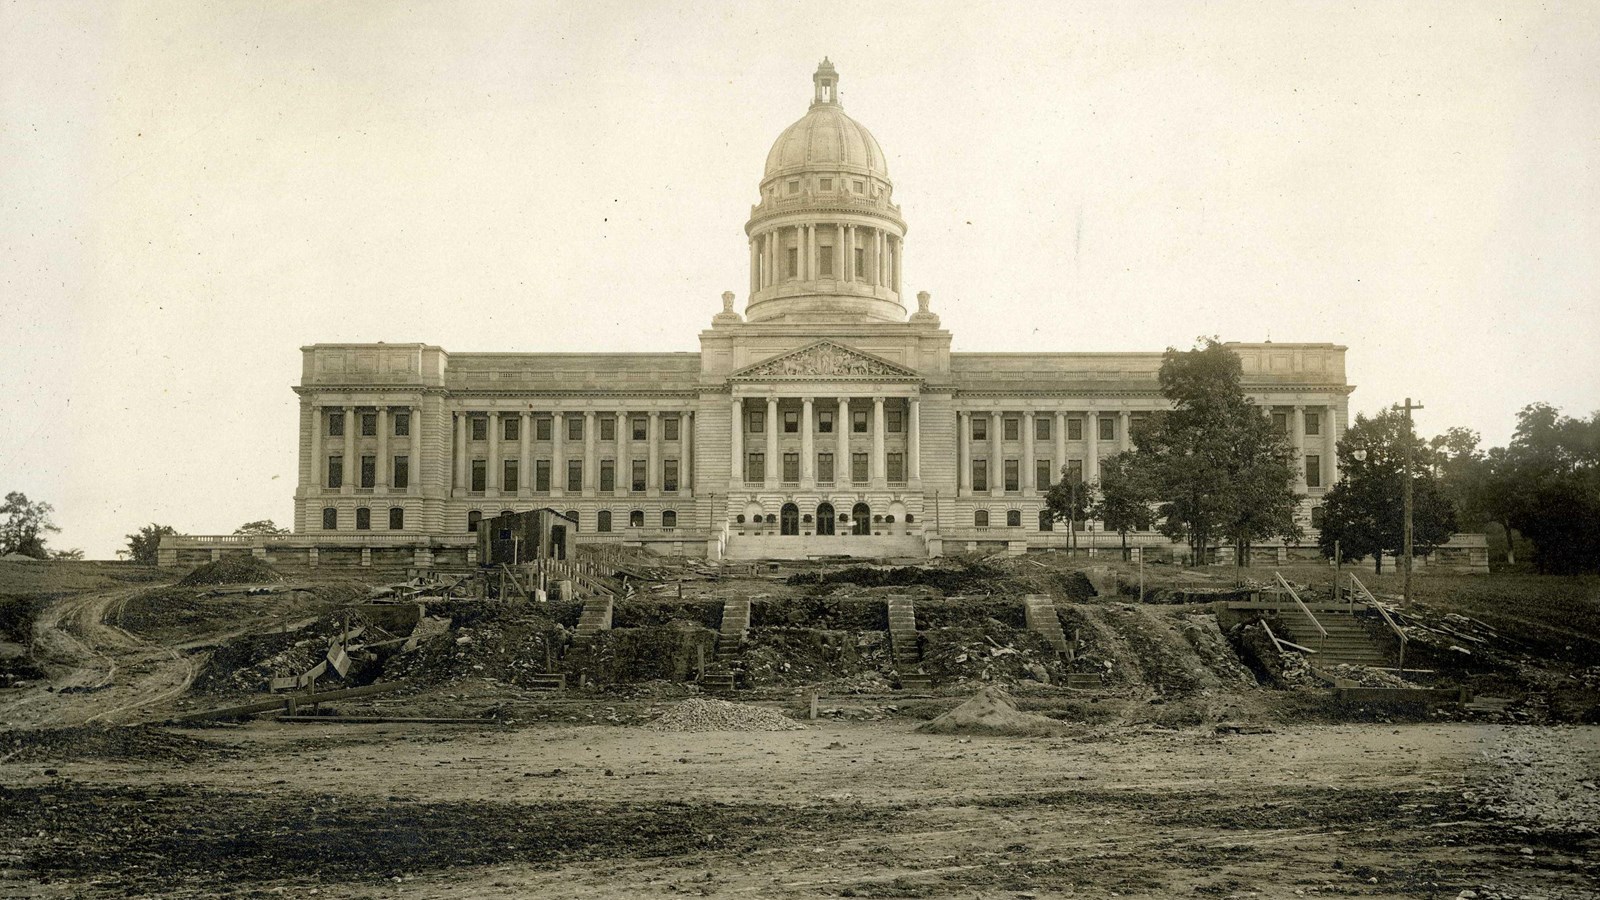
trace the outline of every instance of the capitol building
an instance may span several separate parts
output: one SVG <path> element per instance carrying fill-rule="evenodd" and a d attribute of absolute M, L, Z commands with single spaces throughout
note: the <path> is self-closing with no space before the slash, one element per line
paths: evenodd
<path fill-rule="evenodd" d="M 576 520 L 579 542 L 609 542 L 716 560 L 818 556 L 923 557 L 992 549 L 1015 553 L 1068 546 L 1066 526 L 1042 514 L 1048 485 L 1065 476 L 1095 482 L 1101 460 L 1131 447 L 1130 432 L 1143 418 L 1168 405 L 1157 387 L 1161 348 L 1121 353 L 955 353 L 927 292 L 906 292 L 908 237 L 883 149 L 839 104 L 839 73 L 826 59 L 813 75 L 809 108 L 772 143 L 747 224 L 749 279 L 743 305 L 732 291 L 710 304 L 698 354 L 455 352 L 428 344 L 318 344 L 302 348 L 298 479 L 292 536 L 256 541 L 255 552 L 286 563 L 387 565 L 468 562 L 480 521 L 510 510 L 550 507 Z M 1242 361 L 1245 390 L 1289 435 L 1299 454 L 1297 477 L 1305 525 L 1313 524 L 1321 494 L 1337 479 L 1334 448 L 1348 415 L 1344 347 L 1323 343 L 1229 343 Z M 1121 541 L 1092 522 L 1074 536 L 1078 547 L 1114 547 Z M 217 552 L 217 538 L 173 541 L 169 553 Z M 1150 532 L 1131 537 L 1141 547 L 1175 549 L 1165 537 Z M 1316 556 L 1315 540 L 1277 555 Z"/>

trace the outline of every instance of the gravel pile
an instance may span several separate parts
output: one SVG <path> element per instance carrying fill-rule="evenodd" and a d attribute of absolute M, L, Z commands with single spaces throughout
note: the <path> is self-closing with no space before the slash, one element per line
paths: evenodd
<path fill-rule="evenodd" d="M 658 731 L 692 733 L 720 731 L 741 731 L 746 732 L 803 730 L 805 726 L 774 710 L 743 705 L 715 699 L 691 698 L 674 706 L 659 718 L 643 726 Z"/>

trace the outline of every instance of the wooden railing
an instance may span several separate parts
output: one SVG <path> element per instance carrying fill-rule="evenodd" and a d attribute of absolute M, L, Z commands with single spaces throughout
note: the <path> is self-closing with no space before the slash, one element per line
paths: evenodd
<path fill-rule="evenodd" d="M 1404 676 L 1404 661 L 1408 638 L 1389 613 L 1376 599 L 1364 584 L 1360 581 L 1353 571 L 1350 575 L 1352 598 L 1360 597 L 1370 606 L 1377 611 L 1385 623 L 1397 637 L 1399 641 L 1399 652 L 1398 667 L 1400 674 Z"/>

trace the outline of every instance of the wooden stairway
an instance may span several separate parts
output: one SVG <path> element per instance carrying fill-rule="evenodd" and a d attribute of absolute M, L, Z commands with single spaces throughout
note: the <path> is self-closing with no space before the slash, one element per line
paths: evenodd
<path fill-rule="evenodd" d="M 720 664 L 730 664 L 738 655 L 740 646 L 747 636 L 751 618 L 751 604 L 748 598 L 729 599 L 724 602 L 721 623 L 716 645 L 716 661 Z"/>
<path fill-rule="evenodd" d="M 1300 608 L 1291 605 L 1278 611 L 1286 633 L 1285 638 L 1317 652 L 1309 658 L 1312 665 L 1320 667 L 1342 664 L 1370 666 L 1394 666 L 1387 644 L 1376 640 L 1361 620 L 1350 611 L 1322 608 L 1311 613 L 1327 632 L 1325 639 Z"/>

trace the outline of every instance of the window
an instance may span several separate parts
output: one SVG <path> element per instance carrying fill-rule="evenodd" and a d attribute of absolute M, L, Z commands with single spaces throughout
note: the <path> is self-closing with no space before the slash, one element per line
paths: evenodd
<path fill-rule="evenodd" d="M 583 440 L 584 436 L 585 421 L 583 417 L 575 415 L 569 415 L 565 417 L 567 436 L 568 440 L 579 441 Z"/>
<path fill-rule="evenodd" d="M 553 426 L 553 421 L 551 417 L 539 417 L 534 419 L 534 435 L 536 440 L 543 441 L 550 441 L 552 438 Z"/>
<path fill-rule="evenodd" d="M 852 472 L 852 481 L 856 483 L 866 483 L 869 479 L 869 472 L 868 453 L 853 453 L 851 458 Z"/>
<path fill-rule="evenodd" d="M 1067 467 L 1067 478 L 1074 483 L 1083 483 L 1083 460 L 1069 460 Z"/>
<path fill-rule="evenodd" d="M 410 412 L 395 412 L 393 415 L 393 434 L 396 436 L 409 436 L 410 432 Z"/>
<path fill-rule="evenodd" d="M 599 465 L 599 491 L 604 492 L 613 492 L 615 488 L 615 461 L 611 459 L 601 459 Z"/>
<path fill-rule="evenodd" d="M 764 454 L 759 452 L 747 453 L 747 460 L 745 478 L 746 482 L 760 482 L 765 480 Z"/>
<path fill-rule="evenodd" d="M 988 471 L 987 460 L 972 460 L 972 488 L 976 491 L 986 491 L 989 489 L 988 484 Z"/>
<path fill-rule="evenodd" d="M 798 277 L 798 248 L 790 247 L 785 250 L 785 271 L 787 278 L 794 279 Z"/>
<path fill-rule="evenodd" d="M 1020 527 L 1022 523 L 1022 514 L 1020 510 L 1014 509 L 1007 511 L 1007 527 Z"/>
<path fill-rule="evenodd" d="M 393 531 L 399 531 L 404 530 L 405 509 L 398 507 L 394 507 L 389 509 L 389 529 Z"/>
<path fill-rule="evenodd" d="M 631 464 L 631 491 L 636 492 L 644 492 L 647 488 L 647 460 L 633 460 Z"/>
<path fill-rule="evenodd" d="M 819 181 L 819 188 L 823 191 L 833 191 L 833 179 L 829 178 L 821 178 Z"/>
<path fill-rule="evenodd" d="M 1053 465 L 1051 460 L 1045 459 L 1036 460 L 1035 471 L 1035 486 L 1040 490 L 1047 490 L 1053 481 Z"/>
<path fill-rule="evenodd" d="M 854 249 L 854 280 L 865 281 L 865 249 L 858 247 Z"/>
<path fill-rule="evenodd" d="M 644 514 L 642 510 L 632 510 L 629 515 L 629 527 L 643 527 L 644 523 Z"/>
<path fill-rule="evenodd" d="M 764 411 L 758 410 L 752 410 L 747 413 L 748 433 L 764 433 L 765 415 Z"/>
<path fill-rule="evenodd" d="M 679 491 L 679 465 L 677 459 L 663 459 L 663 491 L 674 492 Z"/>
<path fill-rule="evenodd" d="M 377 416 L 375 412 L 361 414 L 361 436 L 376 436 L 377 432 Z"/>
<path fill-rule="evenodd" d="M 508 492 L 516 492 L 519 488 L 519 460 L 503 460 L 503 468 L 501 490 Z"/>
<path fill-rule="evenodd" d="M 520 416 L 508 416 L 501 419 L 503 435 L 503 439 L 507 441 L 518 441 L 520 438 Z"/>
<path fill-rule="evenodd" d="M 360 479 L 359 484 L 361 488 L 370 489 L 375 486 L 376 456 L 361 456 L 360 461 Z"/>
<path fill-rule="evenodd" d="M 371 530 L 371 512 L 369 508 L 364 507 L 356 508 L 355 521 L 356 530 Z"/>
<path fill-rule="evenodd" d="M 1304 413 L 1305 433 L 1308 436 L 1319 436 L 1321 433 L 1321 417 L 1320 413 L 1314 412 L 1308 412 Z"/>
<path fill-rule="evenodd" d="M 581 492 L 583 485 L 583 460 L 569 460 L 567 464 L 567 478 L 566 491 Z"/>
<path fill-rule="evenodd" d="M 470 439 L 474 441 L 482 441 L 487 439 L 488 423 L 487 418 L 481 417 L 474 417 L 470 419 Z"/>
<path fill-rule="evenodd" d="M 612 416 L 599 419 L 599 439 L 603 441 L 614 441 L 616 437 L 616 417 Z"/>
<path fill-rule="evenodd" d="M 906 481 L 905 470 L 905 458 L 903 453 L 893 452 L 886 454 L 887 481 L 895 483 L 902 483 Z"/>
<path fill-rule="evenodd" d="M 1020 491 L 1020 484 L 1019 461 L 1015 459 L 1007 459 L 1003 461 L 1004 471 L 1004 490 L 1009 491 Z"/>
<path fill-rule="evenodd" d="M 1045 509 L 1040 509 L 1038 516 L 1038 530 L 1042 532 L 1053 531 L 1053 519 L 1049 510 Z"/>
<path fill-rule="evenodd" d="M 680 417 L 674 416 L 663 418 L 663 440 L 671 442 L 680 440 Z"/>
<path fill-rule="evenodd" d="M 471 475 L 470 490 L 480 492 L 486 490 L 486 461 L 481 459 L 471 461 Z"/>
<path fill-rule="evenodd" d="M 393 457 L 391 483 L 394 488 L 404 489 L 409 487 L 409 457 L 402 455 Z"/>
<path fill-rule="evenodd" d="M 323 508 L 322 515 L 322 528 L 325 530 L 336 530 L 338 516 L 337 509 L 332 507 Z"/>
<path fill-rule="evenodd" d="M 886 432 L 898 434 L 903 432 L 904 428 L 904 411 L 900 409 L 891 409 L 885 411 Z"/>
<path fill-rule="evenodd" d="M 1323 527 L 1325 520 L 1325 513 L 1323 505 L 1313 506 L 1310 514 L 1312 527 L 1319 529 Z"/>
<path fill-rule="evenodd" d="M 1112 441 L 1116 439 L 1116 419 L 1109 417 L 1100 417 L 1098 420 L 1098 439 L 1104 441 Z"/>
<path fill-rule="evenodd" d="M 327 479 L 327 487 L 335 489 L 342 487 L 343 473 L 343 457 L 339 455 L 328 456 Z"/>
<path fill-rule="evenodd" d="M 988 418 L 985 416 L 979 416 L 975 415 L 970 418 L 971 428 L 971 440 L 987 440 L 987 434 Z"/>
<path fill-rule="evenodd" d="M 787 483 L 799 482 L 799 453 L 783 453 L 782 458 L 782 480 Z"/>
<path fill-rule="evenodd" d="M 833 246 L 823 245 L 818 247 L 818 267 L 821 275 L 830 277 L 834 276 L 834 250 Z"/>
<path fill-rule="evenodd" d="M 1289 431 L 1287 414 L 1282 412 L 1272 412 L 1271 417 L 1272 425 L 1273 429 L 1282 434 L 1288 435 Z"/>
<path fill-rule="evenodd" d="M 477 510 L 470 510 L 467 516 L 467 531 L 471 533 L 476 533 L 479 529 L 482 517 L 481 511 Z"/>
<path fill-rule="evenodd" d="M 1003 439 L 1007 441 L 1016 441 L 1020 439 L 1020 420 L 1016 418 L 1005 418 L 1003 421 Z"/>
<path fill-rule="evenodd" d="M 833 411 L 823 410 L 817 412 L 817 429 L 819 433 L 833 433 L 834 429 L 834 415 Z"/>
<path fill-rule="evenodd" d="M 787 185 L 789 194 L 795 194 L 799 193 L 800 187 L 800 182 L 796 179 L 791 179 Z"/>
<path fill-rule="evenodd" d="M 852 418 L 852 433 L 865 434 L 868 430 L 868 412 L 865 410 L 855 410 L 851 412 Z"/>
<path fill-rule="evenodd" d="M 784 411 L 782 415 L 783 432 L 787 434 L 795 434 L 799 433 L 799 413 L 795 411 Z"/>
<path fill-rule="evenodd" d="M 663 528 L 671 529 L 677 527 L 677 513 L 673 510 L 664 510 L 661 515 L 661 524 Z"/>
<path fill-rule="evenodd" d="M 817 453 L 817 480 L 822 483 L 832 483 L 834 479 L 834 455 L 830 453 Z"/>
<path fill-rule="evenodd" d="M 854 189 L 856 193 L 865 193 L 865 184 L 863 180 L 856 180 L 854 183 Z"/>
<path fill-rule="evenodd" d="M 330 411 L 327 416 L 327 436 L 344 436 L 345 419 L 344 413 L 339 411 Z"/>
<path fill-rule="evenodd" d="M 579 524 L 580 520 L 578 511 L 569 509 L 569 510 L 564 511 L 563 515 L 574 523 L 573 528 L 574 531 L 579 530 Z"/>
<path fill-rule="evenodd" d="M 1047 416 L 1036 416 L 1034 420 L 1035 436 L 1036 440 L 1049 440 L 1051 437 L 1051 430 L 1052 426 L 1051 419 Z"/>
<path fill-rule="evenodd" d="M 597 531 L 603 533 L 609 533 L 612 528 L 612 516 L 610 510 L 600 510 L 597 515 Z"/>
<path fill-rule="evenodd" d="M 551 482 L 551 460 L 535 460 L 535 479 L 534 490 L 540 492 L 549 492 Z"/>
<path fill-rule="evenodd" d="M 1067 439 L 1071 441 L 1079 441 L 1083 440 L 1083 420 L 1080 418 L 1072 418 L 1067 421 Z"/>
<path fill-rule="evenodd" d="M 1306 484 L 1311 488 L 1317 488 L 1322 486 L 1321 455 L 1306 455 L 1304 459 Z"/>
<path fill-rule="evenodd" d="M 647 417 L 639 416 L 631 418 L 631 434 L 632 440 L 639 441 L 647 440 L 649 435 L 649 421 Z"/>
<path fill-rule="evenodd" d="M 976 510 L 974 513 L 974 527 L 986 528 L 989 524 L 989 514 L 987 510 Z"/>

